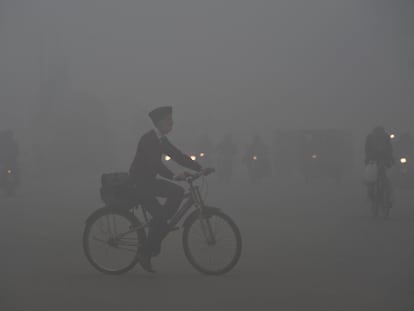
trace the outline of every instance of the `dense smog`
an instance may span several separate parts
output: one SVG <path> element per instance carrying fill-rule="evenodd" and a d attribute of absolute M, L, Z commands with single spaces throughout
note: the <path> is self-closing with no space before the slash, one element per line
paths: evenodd
<path fill-rule="evenodd" d="M 324 1 L 164 1 L 158 2 L 94 0 L 0 0 L 0 310 L 198 310 L 396 310 L 413 310 L 414 250 L 414 3 L 407 1 Z"/>

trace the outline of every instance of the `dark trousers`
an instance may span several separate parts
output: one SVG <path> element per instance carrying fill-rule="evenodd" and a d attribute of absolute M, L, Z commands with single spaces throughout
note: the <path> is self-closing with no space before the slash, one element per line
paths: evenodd
<path fill-rule="evenodd" d="M 160 179 L 154 179 L 145 183 L 145 185 L 137 185 L 140 193 L 140 200 L 144 208 L 151 214 L 152 218 L 149 228 L 147 240 L 143 247 L 143 251 L 155 256 L 159 254 L 161 246 L 161 242 L 168 233 L 169 229 L 167 225 L 167 220 L 172 217 L 179 207 L 184 197 L 184 189 L 181 187 L 171 182 Z M 157 197 L 164 198 L 166 199 L 165 204 L 161 205 L 157 199 Z"/>

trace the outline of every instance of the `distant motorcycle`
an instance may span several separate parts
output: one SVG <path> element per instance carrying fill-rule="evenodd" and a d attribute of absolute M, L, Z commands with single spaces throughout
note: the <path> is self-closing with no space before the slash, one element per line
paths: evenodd
<path fill-rule="evenodd" d="M 1 174 L 1 178 L 0 185 L 4 192 L 7 196 L 13 196 L 18 186 L 18 176 L 17 172 L 14 168 L 8 167 L 6 167 L 2 169 Z"/>

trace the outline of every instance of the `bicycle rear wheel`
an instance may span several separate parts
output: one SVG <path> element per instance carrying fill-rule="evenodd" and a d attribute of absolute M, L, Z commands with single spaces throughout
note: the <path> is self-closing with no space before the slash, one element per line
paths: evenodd
<path fill-rule="evenodd" d="M 185 256 L 193 267 L 200 272 L 207 275 L 221 275 L 226 273 L 235 267 L 238 262 L 241 255 L 242 245 L 241 235 L 237 226 L 231 218 L 225 214 L 217 210 L 212 210 L 207 212 L 201 217 L 193 217 L 186 226 L 183 232 L 183 244 Z"/>
<path fill-rule="evenodd" d="M 137 256 L 138 249 L 146 239 L 145 229 L 133 230 L 134 228 L 138 228 L 142 225 L 137 218 L 130 212 L 107 208 L 103 208 L 101 211 L 92 216 L 87 222 L 83 235 L 83 244 L 84 252 L 91 265 L 99 271 L 106 274 L 122 274 L 132 269 L 138 261 Z"/>

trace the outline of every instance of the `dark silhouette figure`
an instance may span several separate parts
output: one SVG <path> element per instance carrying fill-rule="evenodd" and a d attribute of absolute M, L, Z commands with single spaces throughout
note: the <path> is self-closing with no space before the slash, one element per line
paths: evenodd
<path fill-rule="evenodd" d="M 171 107 L 160 107 L 150 112 L 149 116 L 153 121 L 155 128 L 142 136 L 138 144 L 136 154 L 130 169 L 130 173 L 132 180 L 137 186 L 139 198 L 145 208 L 149 211 L 152 216 L 147 240 L 139 252 L 140 260 L 141 264 L 145 270 L 153 272 L 151 264 L 150 258 L 159 254 L 162 240 L 168 232 L 167 221 L 179 207 L 183 199 L 184 193 L 184 189 L 176 184 L 163 179 L 157 178 L 158 175 L 170 180 L 184 180 L 188 173 L 184 172 L 178 175 L 174 175 L 162 162 L 162 155 L 168 155 L 177 163 L 187 168 L 197 171 L 201 171 L 201 166 L 170 143 L 166 136 L 172 129 L 173 124 Z M 162 205 L 158 202 L 157 197 L 166 198 L 166 203 Z"/>

